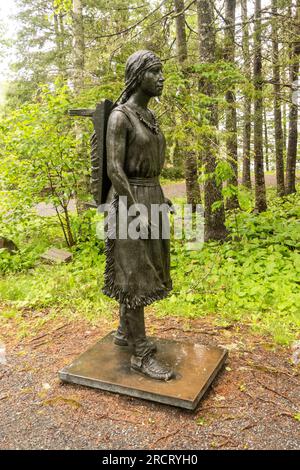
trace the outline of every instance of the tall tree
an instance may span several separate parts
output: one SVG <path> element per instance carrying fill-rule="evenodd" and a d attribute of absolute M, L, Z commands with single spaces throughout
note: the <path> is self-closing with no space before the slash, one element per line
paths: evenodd
<path fill-rule="evenodd" d="M 71 48 L 71 36 L 63 11 L 57 8 L 57 2 L 46 0 L 17 0 L 17 4 L 18 8 L 16 18 L 18 25 L 18 29 L 15 43 L 16 57 L 13 68 L 15 73 L 15 79 L 13 84 L 9 90 L 9 100 L 13 105 L 28 100 L 35 96 L 41 83 L 46 83 L 53 82 L 58 74 L 65 74 L 66 66 Z"/>
<path fill-rule="evenodd" d="M 286 152 L 287 146 L 287 104 L 285 100 L 284 101 L 282 105 L 282 109 L 283 127 L 283 145 L 284 155 L 284 159 L 286 158 L 287 150 Z"/>
<path fill-rule="evenodd" d="M 274 99 L 274 114 L 275 136 L 275 146 L 276 168 L 276 175 L 277 193 L 279 197 L 285 195 L 284 176 L 283 142 L 282 118 L 281 109 L 281 99 L 280 99 L 281 83 L 279 57 L 278 32 L 278 18 L 277 16 L 278 10 L 277 6 L 278 2 L 277 0 L 272 0 L 272 57 L 273 77 Z"/>
<path fill-rule="evenodd" d="M 296 174 L 296 161 L 297 155 L 298 133 L 298 99 L 297 85 L 299 69 L 300 39 L 300 0 L 297 0 L 296 9 L 296 13 L 294 19 L 294 27 L 292 33 L 293 34 L 292 41 L 290 48 L 290 57 L 291 61 L 290 72 L 290 84 L 291 88 L 289 116 L 288 148 L 287 149 L 286 176 L 286 193 L 289 194 L 296 192 L 295 180 Z"/>
<path fill-rule="evenodd" d="M 217 164 L 216 155 L 216 150 L 217 144 L 215 135 L 215 131 L 218 125 L 218 111 L 216 105 L 213 101 L 215 91 L 212 80 L 206 76 L 202 76 L 200 80 L 200 89 L 211 101 L 207 108 L 207 119 L 212 129 L 211 134 L 203 139 L 203 161 L 205 177 L 204 192 L 205 220 L 205 240 L 220 240 L 225 238 L 227 233 L 225 225 L 225 218 L 224 207 L 222 197 L 222 186 L 216 182 L 215 172 Z M 205 0 L 197 0 L 198 33 L 199 35 L 199 55 L 200 61 L 210 67 L 214 63 L 215 59 L 216 42 L 215 33 L 213 7 L 212 3 Z"/>
<path fill-rule="evenodd" d="M 66 78 L 67 71 L 66 66 L 66 53 L 65 46 L 66 46 L 65 42 L 66 36 L 64 22 L 65 13 L 61 9 L 57 10 L 55 1 L 53 1 L 53 16 L 55 36 L 56 52 L 56 60 L 59 73 Z"/>
<path fill-rule="evenodd" d="M 85 67 L 85 44 L 83 18 L 83 7 L 82 0 L 72 0 L 72 29 L 73 61 L 73 82 L 74 90 L 76 94 L 82 91 L 84 83 Z M 85 175 L 79 182 L 76 188 L 74 188 L 74 193 L 77 212 L 81 214 L 84 210 L 84 205 L 78 196 L 82 192 L 90 193 L 90 176 Z M 84 154 L 84 149 L 83 144 L 81 123 L 75 122 L 76 147 L 78 154 Z"/>
<path fill-rule="evenodd" d="M 177 58 L 179 63 L 182 64 L 186 61 L 188 53 L 187 48 L 187 43 L 185 25 L 185 23 L 184 0 L 174 0 L 175 11 L 176 29 L 176 36 Z"/>
<path fill-rule="evenodd" d="M 82 89 L 84 81 L 85 52 L 84 26 L 83 25 L 83 9 L 82 0 L 73 0 L 72 7 L 72 18 L 73 40 L 73 51 L 74 59 L 73 63 L 74 71 L 74 85 L 75 91 Z"/>
<path fill-rule="evenodd" d="M 287 113 L 288 108 L 287 103 L 287 99 L 285 91 L 288 80 L 287 71 L 288 73 L 287 67 L 283 66 L 282 68 L 281 79 L 284 86 L 282 90 L 282 121 L 283 139 L 283 143 L 284 161 L 286 161 L 287 149 L 287 136 L 288 132 L 287 125 L 288 120 Z M 285 47 L 284 46 L 283 53 L 285 53 L 287 48 Z"/>
<path fill-rule="evenodd" d="M 238 184 L 238 156 L 237 133 L 237 116 L 235 90 L 232 84 L 231 88 L 226 91 L 226 99 L 227 103 L 226 116 L 226 131 L 228 135 L 226 140 L 227 156 L 232 169 L 232 176 L 229 180 L 228 183 L 237 190 Z M 225 18 L 226 22 L 224 52 L 224 59 L 231 64 L 234 64 L 235 58 L 235 26 L 236 4 L 236 0 L 225 0 Z M 237 191 L 233 195 L 228 198 L 226 205 L 227 209 L 234 209 L 239 207 Z"/>
<path fill-rule="evenodd" d="M 250 189 L 251 187 L 250 156 L 251 148 L 251 98 L 249 93 L 245 93 L 243 100 L 243 159 L 242 182 L 243 185 Z M 244 69 L 246 78 L 250 83 L 251 77 L 251 64 L 250 53 L 249 32 L 249 28 L 247 6 L 248 0 L 241 0 L 241 6 L 243 29 L 242 43 L 243 53 Z"/>
<path fill-rule="evenodd" d="M 198 181 L 198 162 L 195 153 L 190 151 L 185 151 L 185 179 L 186 185 L 187 203 L 192 205 L 193 211 L 196 211 L 196 204 L 201 203 L 200 188 Z M 175 11 L 176 31 L 177 60 L 181 67 L 182 72 L 184 73 L 184 66 L 188 55 L 185 25 L 184 0 L 174 0 Z M 186 93 L 190 92 L 187 88 Z"/>
<path fill-rule="evenodd" d="M 264 105 L 263 113 L 263 117 L 264 135 L 264 139 L 265 157 L 265 161 L 266 169 L 268 172 L 270 168 L 269 161 L 269 147 L 268 128 L 268 122 L 266 108 Z"/>
<path fill-rule="evenodd" d="M 255 184 L 255 210 L 258 212 L 262 212 L 267 208 L 264 172 L 263 151 L 263 98 L 262 94 L 263 90 L 262 63 L 262 39 L 261 4 L 261 0 L 255 0 L 255 11 L 254 34 L 254 57 L 253 80 L 255 92 L 254 107 L 254 162 Z"/>

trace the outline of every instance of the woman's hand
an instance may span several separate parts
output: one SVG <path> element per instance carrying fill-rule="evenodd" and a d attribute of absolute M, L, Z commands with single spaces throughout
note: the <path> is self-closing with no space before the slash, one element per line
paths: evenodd
<path fill-rule="evenodd" d="M 169 207 L 170 213 L 172 214 L 176 214 L 176 211 L 171 200 L 167 198 L 165 198 L 165 202 Z"/>

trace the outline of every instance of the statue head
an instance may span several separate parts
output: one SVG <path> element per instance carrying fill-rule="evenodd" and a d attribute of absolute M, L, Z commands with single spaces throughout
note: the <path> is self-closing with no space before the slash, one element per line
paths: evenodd
<path fill-rule="evenodd" d="M 126 63 L 125 76 L 125 88 L 119 100 L 119 103 L 123 103 L 127 101 L 132 94 L 140 87 L 144 90 L 143 91 L 151 97 L 160 96 L 162 92 L 164 79 L 162 73 L 162 64 L 160 60 L 153 52 L 146 50 L 141 50 L 132 54 L 128 59 Z"/>

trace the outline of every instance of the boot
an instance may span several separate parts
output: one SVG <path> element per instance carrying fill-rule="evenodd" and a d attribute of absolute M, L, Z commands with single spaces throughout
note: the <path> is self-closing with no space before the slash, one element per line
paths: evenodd
<path fill-rule="evenodd" d="M 117 330 L 114 336 L 114 343 L 119 346 L 128 346 L 130 341 L 129 342 L 129 337 L 127 321 L 126 316 L 126 308 L 125 304 L 120 304 L 119 313 L 119 325 Z M 156 352 L 157 349 L 155 344 L 150 341 L 147 340 L 147 341 L 152 352 Z"/>
<path fill-rule="evenodd" d="M 166 381 L 173 377 L 174 374 L 172 370 L 160 363 L 154 356 L 153 350 L 151 348 L 151 343 L 147 340 L 145 332 L 144 311 L 144 307 L 138 307 L 134 309 L 128 309 L 126 311 L 129 330 L 130 335 L 133 341 L 134 348 L 134 352 L 131 358 L 131 368 L 136 371 L 156 380 L 164 380 Z"/>
<path fill-rule="evenodd" d="M 152 353 L 150 353 L 143 357 L 139 357 L 134 355 L 131 358 L 131 368 L 136 371 L 151 378 L 158 380 L 162 380 L 167 381 L 174 377 L 174 372 L 170 369 L 161 363 L 154 357 Z"/>
<path fill-rule="evenodd" d="M 126 322 L 126 308 L 124 304 L 120 304 L 119 311 L 119 325 L 117 330 L 114 336 L 114 342 L 116 345 L 123 346 L 128 346 L 128 330 Z"/>

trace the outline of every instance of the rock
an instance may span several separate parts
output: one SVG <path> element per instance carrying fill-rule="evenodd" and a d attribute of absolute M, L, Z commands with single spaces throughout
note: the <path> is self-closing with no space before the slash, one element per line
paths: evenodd
<path fill-rule="evenodd" d="M 94 202 L 90 202 L 84 201 L 81 203 L 82 205 L 83 210 L 88 210 L 92 208 L 93 209 L 94 209 L 98 207 L 96 203 Z"/>
<path fill-rule="evenodd" d="M 46 261 L 51 263 L 55 263 L 69 262 L 72 258 L 73 254 L 69 252 L 61 249 L 53 248 L 48 249 L 45 253 L 41 255 L 41 258 Z"/>
<path fill-rule="evenodd" d="M 19 251 L 18 247 L 16 245 L 13 241 L 1 236 L 0 237 L 0 249 L 6 249 L 11 253 L 18 251 Z"/>

